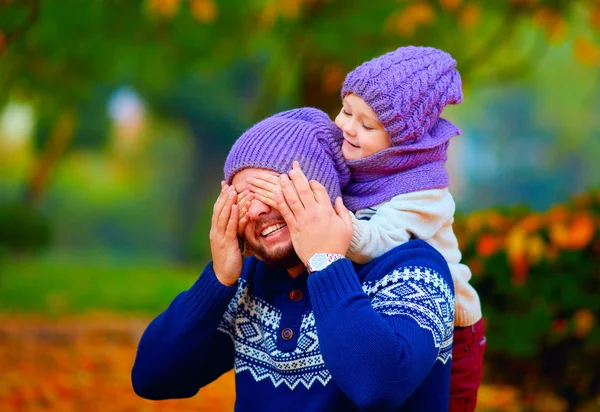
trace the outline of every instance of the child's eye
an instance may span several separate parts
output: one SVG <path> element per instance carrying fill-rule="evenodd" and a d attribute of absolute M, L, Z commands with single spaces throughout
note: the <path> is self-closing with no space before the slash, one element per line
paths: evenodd
<path fill-rule="evenodd" d="M 351 116 L 351 112 L 350 114 L 347 110 L 346 112 L 346 109 L 342 109 L 342 113 L 347 116 Z"/>
<path fill-rule="evenodd" d="M 362 125 L 365 130 L 370 131 L 374 129 L 374 128 L 366 126 L 364 123 L 363 125 Z"/>

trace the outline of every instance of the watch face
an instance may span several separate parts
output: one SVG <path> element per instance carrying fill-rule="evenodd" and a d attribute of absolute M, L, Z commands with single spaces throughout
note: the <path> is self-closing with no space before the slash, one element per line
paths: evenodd
<path fill-rule="evenodd" d="M 320 270 L 325 267 L 327 266 L 328 260 L 327 255 L 325 254 L 321 254 L 314 256 L 314 262 L 312 266 L 314 267 L 314 270 Z"/>
<path fill-rule="evenodd" d="M 316 254 L 310 259 L 308 263 L 309 271 L 312 272 L 320 271 L 321 270 L 328 266 L 329 260 L 327 254 L 321 253 L 317 254 Z"/>

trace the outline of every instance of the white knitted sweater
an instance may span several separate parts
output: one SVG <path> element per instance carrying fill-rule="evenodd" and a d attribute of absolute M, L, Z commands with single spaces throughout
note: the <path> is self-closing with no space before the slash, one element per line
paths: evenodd
<path fill-rule="evenodd" d="M 414 238 L 422 239 L 438 250 L 447 261 L 452 275 L 456 293 L 455 326 L 463 327 L 473 325 L 482 318 L 479 296 L 469 282 L 471 275 L 469 267 L 459 262 L 462 256 L 452 226 L 454 220 L 455 204 L 448 188 L 413 192 L 396 196 L 388 201 L 369 208 L 359 210 L 352 214 L 354 233 L 347 255 L 349 259 L 357 263 L 366 263 L 383 254 L 389 250 Z"/>

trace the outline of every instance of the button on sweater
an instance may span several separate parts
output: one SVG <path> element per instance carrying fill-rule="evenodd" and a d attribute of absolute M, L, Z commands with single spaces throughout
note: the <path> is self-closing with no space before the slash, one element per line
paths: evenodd
<path fill-rule="evenodd" d="M 218 282 L 210 262 L 193 286 L 178 296 L 165 311 L 152 321 L 142 336 L 132 372 L 132 383 L 137 394 L 148 399 L 162 399 L 192 397 L 203 387 L 234 367 L 236 383 L 236 411 L 279 411 L 283 410 L 334 411 L 374 410 L 381 411 L 440 411 L 448 409 L 454 308 L 454 289 L 447 263 L 436 250 L 421 240 L 414 240 L 395 248 L 366 265 L 354 264 L 347 259 L 340 259 L 321 271 L 291 278 L 284 269 L 271 267 L 253 257 L 245 259 L 241 277 L 236 285 L 229 287 Z M 290 291 L 299 291 L 303 297 L 295 301 L 290 298 Z"/>

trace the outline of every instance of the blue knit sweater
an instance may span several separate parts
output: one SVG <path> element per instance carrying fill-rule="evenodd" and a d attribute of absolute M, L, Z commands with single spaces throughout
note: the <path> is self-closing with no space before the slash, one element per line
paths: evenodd
<path fill-rule="evenodd" d="M 352 411 L 356 410 L 397 411 L 448 411 L 454 304 L 454 290 L 447 263 L 437 251 L 419 239 L 397 247 L 367 265 L 356 265 L 346 259 L 338 260 L 325 269 L 309 276 L 306 272 L 292 280 L 284 269 L 273 268 L 254 258 L 245 259 L 241 277 L 237 285 L 228 288 L 217 281 L 210 263 L 191 289 L 178 295 L 168 309 L 151 322 L 141 339 L 132 373 L 133 388 L 139 396 L 150 399 L 162 399 L 192 397 L 201 388 L 235 367 L 236 376 L 236 411 Z"/>

